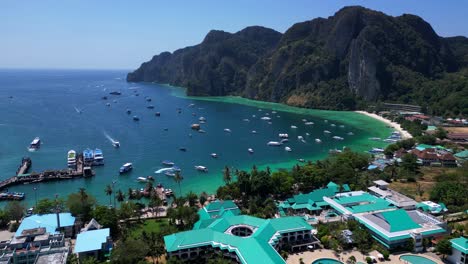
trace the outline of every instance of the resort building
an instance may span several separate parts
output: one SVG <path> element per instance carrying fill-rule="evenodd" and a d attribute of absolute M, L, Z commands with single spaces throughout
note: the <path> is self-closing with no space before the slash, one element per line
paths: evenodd
<path fill-rule="evenodd" d="M 456 167 L 457 165 L 456 159 L 453 154 L 444 149 L 438 148 L 438 146 L 432 148 L 424 147 L 424 148 L 420 145 L 414 149 L 409 152 L 417 157 L 420 164 L 424 166 L 437 166 L 452 167 Z"/>
<path fill-rule="evenodd" d="M 415 209 L 417 202 L 414 200 L 400 193 L 388 188 L 389 184 L 385 181 L 381 180 L 373 181 L 374 185 L 368 188 L 368 189 L 371 194 L 375 196 L 386 200 L 394 205 L 399 208 L 408 209 Z"/>
<path fill-rule="evenodd" d="M 464 237 L 458 237 L 460 238 L 451 239 L 450 241 L 452 245 L 452 253 L 451 255 L 447 257 L 447 259 L 450 263 L 457 264 L 464 264 L 468 263 L 467 257 L 468 253 L 468 239 Z"/>
<path fill-rule="evenodd" d="M 446 232 L 446 224 L 431 216 L 422 212 L 415 210 L 407 211 L 403 209 L 399 209 L 391 202 L 386 199 L 381 198 L 362 191 L 343 193 L 331 198 L 325 198 L 325 201 L 329 203 L 336 211 L 343 215 L 343 219 L 355 219 L 367 228 L 375 239 L 388 249 L 393 249 L 406 246 L 409 240 L 414 240 L 414 251 L 422 251 L 423 247 L 423 238 L 430 238 L 444 235 Z"/>
<path fill-rule="evenodd" d="M 347 192 L 351 190 L 347 184 L 343 184 L 341 187 L 337 184 L 333 182 L 329 182 L 325 188 L 317 189 L 310 192 L 311 193 L 294 195 L 293 197 L 286 200 L 282 202 L 278 205 L 280 216 L 293 215 L 308 215 L 317 219 L 322 213 L 326 213 L 326 210 L 330 208 L 329 204 L 323 200 L 324 197 L 331 197 L 340 192 L 340 191 Z"/>
<path fill-rule="evenodd" d="M 11 264 L 65 264 L 67 259 L 70 248 L 70 243 L 65 237 L 73 235 L 75 219 L 70 213 L 55 214 L 34 215 L 24 218 L 12 239 L 7 241 L 0 241 L 0 263 Z"/>
<path fill-rule="evenodd" d="M 194 226 L 193 230 L 173 234 L 164 237 L 165 244 L 168 258 L 173 256 L 188 262 L 196 258 L 208 259 L 215 253 L 221 254 L 225 257 L 244 264 L 261 263 L 286 263 L 278 252 L 286 245 L 292 250 L 304 249 L 320 242 L 313 236 L 313 228 L 302 217 L 285 217 L 273 219 L 264 219 L 240 214 L 239 208 L 231 201 L 214 201 L 199 211 L 200 219 Z"/>
<path fill-rule="evenodd" d="M 418 203 L 416 206 L 416 208 L 425 212 L 427 212 L 434 215 L 438 215 L 448 211 L 445 204 L 443 203 L 435 203 L 431 201 L 425 201 Z"/>
<path fill-rule="evenodd" d="M 110 236 L 110 231 L 109 227 L 104 229 L 99 229 L 86 231 L 81 233 L 77 235 L 74 251 L 78 256 L 79 260 L 89 257 L 93 257 L 99 260 L 106 256 L 109 256 L 111 249 L 113 245 L 112 240 Z"/>
<path fill-rule="evenodd" d="M 455 154 L 454 156 L 456 159 L 458 164 L 461 165 L 468 160 L 468 150 L 465 150 L 461 152 Z"/>

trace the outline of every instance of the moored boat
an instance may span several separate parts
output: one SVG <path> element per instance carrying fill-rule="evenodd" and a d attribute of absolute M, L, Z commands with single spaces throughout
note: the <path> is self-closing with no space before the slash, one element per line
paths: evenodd
<path fill-rule="evenodd" d="M 83 157 L 84 163 L 88 165 L 93 163 L 94 159 L 93 151 L 90 149 L 88 148 L 83 151 Z"/>
<path fill-rule="evenodd" d="M 143 177 L 138 177 L 137 180 L 139 182 L 146 182 L 149 180 L 147 178 Z"/>
<path fill-rule="evenodd" d="M 104 165 L 104 160 L 103 153 L 101 149 L 96 148 L 93 153 L 93 165 L 97 166 Z"/>
<path fill-rule="evenodd" d="M 293 150 L 289 147 L 287 145 L 285 148 L 285 151 L 290 152 Z"/>
<path fill-rule="evenodd" d="M 344 140 L 344 138 L 342 137 L 336 136 L 331 137 L 336 140 Z"/>
<path fill-rule="evenodd" d="M 232 132 L 229 128 L 225 128 L 224 131 L 230 133 Z"/>
<path fill-rule="evenodd" d="M 248 148 L 248 152 L 251 154 L 255 153 L 253 152 L 255 151 L 251 148 Z"/>
<path fill-rule="evenodd" d="M 215 153 L 211 153 L 210 156 L 214 158 L 218 158 L 218 155 Z"/>
<path fill-rule="evenodd" d="M 274 141 L 270 141 L 266 144 L 269 146 L 280 146 L 283 144 L 280 142 Z"/>
<path fill-rule="evenodd" d="M 118 141 L 113 141 L 112 144 L 115 148 L 119 148 L 120 146 L 120 142 Z"/>
<path fill-rule="evenodd" d="M 165 166 L 173 166 L 176 164 L 173 162 L 168 160 L 164 160 L 163 162 L 162 160 L 162 164 Z"/>
<path fill-rule="evenodd" d="M 322 141 L 318 138 L 316 138 L 315 141 L 317 143 L 321 143 Z"/>
<path fill-rule="evenodd" d="M 194 167 L 196 168 L 195 169 L 198 171 L 204 172 L 208 172 L 208 168 L 204 166 L 198 165 Z"/>
<path fill-rule="evenodd" d="M 328 134 L 332 133 L 330 131 L 326 130 L 324 130 L 324 133 Z"/>
<path fill-rule="evenodd" d="M 76 151 L 72 150 L 69 150 L 67 156 L 67 163 L 68 167 L 73 168 L 76 166 Z"/>
<path fill-rule="evenodd" d="M 141 119 L 137 116 L 133 116 L 133 120 L 135 121 L 139 121 Z"/>

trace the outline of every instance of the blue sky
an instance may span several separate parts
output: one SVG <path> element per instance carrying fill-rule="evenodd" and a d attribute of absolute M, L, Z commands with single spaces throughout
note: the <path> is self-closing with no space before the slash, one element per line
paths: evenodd
<path fill-rule="evenodd" d="M 304 0 L 234 0 L 230 1 L 216 0 L 188 0 L 154 1 L 136 0 L 132 1 L 110 0 L 28 0 L 7 0 L 0 3 L 0 31 L 2 35 L 0 43 L 0 68 L 67 68 L 134 69 L 154 55 L 164 51 L 173 51 L 179 48 L 199 43 L 210 29 L 216 29 L 234 32 L 251 25 L 261 25 L 283 32 L 294 23 L 320 17 L 328 17 L 344 6 L 351 5 L 362 5 L 395 16 L 407 13 L 419 15 L 431 24 L 440 36 L 468 35 L 468 1 L 462 0 Z"/>

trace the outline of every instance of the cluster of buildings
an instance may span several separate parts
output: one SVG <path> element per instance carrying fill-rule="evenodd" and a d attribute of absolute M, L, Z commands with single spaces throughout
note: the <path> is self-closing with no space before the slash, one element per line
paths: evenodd
<path fill-rule="evenodd" d="M 69 254 L 77 254 L 80 260 L 91 255 L 99 259 L 110 252 L 112 248 L 112 242 L 108 228 L 102 228 L 94 219 L 84 228 L 80 230 L 80 226 L 74 217 L 69 213 L 57 213 L 53 214 L 32 215 L 23 219 L 16 232 L 10 240 L 0 241 L 0 264 L 66 264 Z M 70 239 L 76 236 L 76 240 L 73 247 Z"/>
<path fill-rule="evenodd" d="M 198 258 L 208 258 L 216 253 L 241 263 L 273 263 L 285 263 L 278 252 L 285 248 L 296 250 L 312 249 L 321 242 L 315 237 L 316 231 L 313 225 L 337 221 L 355 220 L 363 225 L 377 242 L 389 250 L 405 249 L 410 245 L 414 245 L 413 251 L 420 252 L 424 249 L 424 240 L 436 241 L 449 233 L 446 223 L 438 216 L 447 211 L 446 205 L 427 201 L 418 203 L 412 199 L 389 188 L 387 182 L 378 180 L 366 191 L 351 191 L 348 185 L 341 185 L 331 182 L 323 188 L 314 190 L 309 193 L 295 195 L 287 200 L 279 202 L 277 218 L 269 219 L 262 219 L 242 214 L 236 204 L 232 201 L 215 201 L 204 207 L 198 212 L 200 219 L 194 226 L 193 230 L 177 233 L 164 237 L 168 257 L 174 256 L 186 261 Z M 465 238 L 462 246 L 460 239 L 452 240 L 453 248 L 459 251 L 452 257 L 460 259 L 465 257 L 467 247 Z M 352 232 L 348 230 L 342 230 L 342 235 L 352 244 Z M 452 263 L 466 263 L 457 261 Z"/>

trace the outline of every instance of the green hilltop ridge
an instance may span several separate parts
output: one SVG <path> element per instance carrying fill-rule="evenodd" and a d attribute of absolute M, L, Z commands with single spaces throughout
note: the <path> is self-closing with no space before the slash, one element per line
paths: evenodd
<path fill-rule="evenodd" d="M 157 82 L 186 87 L 189 96 L 216 96 L 235 95 L 257 100 L 285 103 L 289 105 L 310 108 L 337 110 L 348 110 L 361 109 L 379 102 L 395 102 L 421 105 L 427 113 L 439 115 L 468 115 L 468 37 L 455 37 L 445 38 L 438 36 L 428 23 L 418 16 L 406 14 L 396 17 L 358 6 L 342 8 L 331 17 L 315 19 L 295 24 L 283 34 L 267 28 L 256 26 L 246 28 L 233 34 L 222 31 L 211 30 L 200 44 L 178 50 L 173 53 L 165 52 L 155 56 L 126 77 L 128 82 Z"/>

